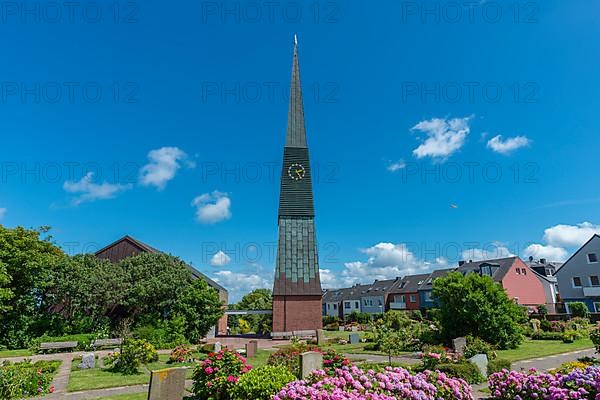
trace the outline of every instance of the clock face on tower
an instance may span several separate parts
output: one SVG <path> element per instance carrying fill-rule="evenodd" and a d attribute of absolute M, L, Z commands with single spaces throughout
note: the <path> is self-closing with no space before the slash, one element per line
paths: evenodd
<path fill-rule="evenodd" d="M 297 181 L 304 179 L 306 172 L 305 168 L 300 164 L 298 163 L 294 163 L 289 166 L 288 170 L 288 174 L 291 179 Z"/>

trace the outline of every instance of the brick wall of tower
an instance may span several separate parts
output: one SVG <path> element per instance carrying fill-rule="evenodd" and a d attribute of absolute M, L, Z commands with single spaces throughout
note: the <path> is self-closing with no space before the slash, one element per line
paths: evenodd
<path fill-rule="evenodd" d="M 273 296 L 273 332 L 286 332 L 302 330 L 311 330 L 322 329 L 322 296 Z"/>

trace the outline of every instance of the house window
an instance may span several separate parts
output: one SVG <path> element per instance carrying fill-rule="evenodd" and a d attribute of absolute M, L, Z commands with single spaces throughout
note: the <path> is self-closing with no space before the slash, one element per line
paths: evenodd
<path fill-rule="evenodd" d="M 331 304 L 327 304 L 327 309 L 331 309 Z"/>
<path fill-rule="evenodd" d="M 378 305 L 381 306 L 383 305 L 382 301 L 380 298 L 378 301 Z"/>
<path fill-rule="evenodd" d="M 364 306 L 367 306 L 368 304 L 367 300 L 365 298 L 364 302 Z"/>
<path fill-rule="evenodd" d="M 525 275 L 527 275 L 527 271 L 524 267 L 522 270 L 522 274 Z"/>
<path fill-rule="evenodd" d="M 428 301 L 432 301 L 432 292 L 428 292 L 430 291 L 426 292 L 425 293 L 425 300 Z"/>
<path fill-rule="evenodd" d="M 600 286 L 600 278 L 597 276 L 590 276 L 590 282 L 591 286 Z"/>
<path fill-rule="evenodd" d="M 596 253 L 587 253 L 588 263 L 596 263 L 598 262 L 598 258 Z"/>
<path fill-rule="evenodd" d="M 521 269 L 520 268 L 516 268 L 516 272 L 518 276 L 519 275 L 521 274 Z"/>
<path fill-rule="evenodd" d="M 489 266 L 483 266 L 481 269 L 481 274 L 484 275 L 491 276 L 491 267 Z"/>
<path fill-rule="evenodd" d="M 345 301 L 347 302 L 344 302 L 344 308 L 346 309 L 350 309 L 351 307 L 351 303 L 349 301 Z"/>
<path fill-rule="evenodd" d="M 416 301 L 416 296 L 414 295 L 410 295 L 409 299 L 411 303 L 417 302 Z"/>
<path fill-rule="evenodd" d="M 359 307 L 359 303 L 357 300 L 355 303 L 355 308 L 358 309 Z"/>
<path fill-rule="evenodd" d="M 572 278 L 573 282 L 573 287 L 582 287 L 582 282 L 580 277 L 574 277 Z"/>
<path fill-rule="evenodd" d="M 593 304 L 594 306 L 595 312 L 600 312 L 600 302 L 594 302 Z"/>
<path fill-rule="evenodd" d="M 396 295 L 394 298 L 394 302 L 404 303 L 405 301 L 405 296 L 403 295 Z"/>
<path fill-rule="evenodd" d="M 337 304 L 333 304 L 333 309 L 336 310 L 337 310 Z"/>

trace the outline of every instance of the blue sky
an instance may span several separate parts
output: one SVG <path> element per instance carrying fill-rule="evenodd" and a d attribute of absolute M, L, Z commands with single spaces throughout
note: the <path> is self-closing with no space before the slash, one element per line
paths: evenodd
<path fill-rule="evenodd" d="M 229 288 L 234 300 L 255 287 L 271 286 L 277 228 L 278 184 L 287 117 L 287 85 L 290 77 L 293 34 L 298 33 L 307 131 L 313 169 L 319 174 L 314 186 L 323 286 L 337 286 L 454 265 L 460 259 L 510 254 L 563 259 L 600 227 L 600 190 L 597 183 L 600 42 L 599 2 L 583 0 L 574 5 L 553 1 L 486 1 L 455 7 L 464 2 L 274 2 L 189 2 L 166 5 L 160 1 L 82 3 L 72 10 L 61 3 L 31 2 L 5 4 L 0 12 L 2 144 L 0 148 L 0 222 L 8 227 L 52 225 L 56 241 L 70 252 L 93 251 L 126 234 L 185 259 Z"/>

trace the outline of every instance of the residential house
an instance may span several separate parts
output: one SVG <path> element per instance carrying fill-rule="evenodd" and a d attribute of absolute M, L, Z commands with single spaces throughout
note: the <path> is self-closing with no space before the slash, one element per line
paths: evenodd
<path fill-rule="evenodd" d="M 364 294 L 370 285 L 361 285 L 357 284 L 349 288 L 331 289 L 326 291 L 322 301 L 324 306 L 323 311 L 323 316 L 334 316 L 340 318 L 344 318 L 353 312 L 361 312 L 361 297 L 363 292 Z"/>
<path fill-rule="evenodd" d="M 389 298 L 388 309 L 395 310 L 420 310 L 420 301 L 418 289 L 428 278 L 431 274 L 421 274 L 419 275 L 414 275 L 406 276 L 400 280 L 399 279 L 392 288 L 388 297 Z"/>
<path fill-rule="evenodd" d="M 432 308 L 437 306 L 436 302 L 432 295 L 433 285 L 434 281 L 438 278 L 446 276 L 449 273 L 455 271 L 453 267 L 452 269 L 444 269 L 434 270 L 425 280 L 418 288 L 420 304 L 420 309 L 427 309 Z"/>
<path fill-rule="evenodd" d="M 107 259 L 114 263 L 116 263 L 124 259 L 143 253 L 162 253 L 162 252 L 150 246 L 127 235 L 113 243 L 101 249 L 95 253 L 96 257 Z M 226 289 L 193 267 L 186 264 L 191 273 L 193 278 L 198 279 L 203 279 L 207 282 L 209 286 L 217 290 L 220 299 L 224 305 L 228 305 L 228 293 Z M 216 333 L 223 335 L 227 334 L 227 317 L 225 314 L 219 321 L 217 326 L 212 329 L 208 336 L 212 336 Z"/>
<path fill-rule="evenodd" d="M 517 256 L 503 258 L 479 261 L 460 262 L 457 271 L 464 273 L 462 274 L 473 273 L 489 276 L 503 287 L 509 297 L 513 299 L 516 303 L 535 310 L 539 304 L 546 304 L 550 301 L 546 297 L 546 291 L 544 285 L 537 274 L 530 268 Z"/>
<path fill-rule="evenodd" d="M 529 257 L 529 262 L 526 263 L 535 273 L 542 283 L 543 284 L 546 296 L 546 307 L 549 313 L 556 313 L 563 310 L 559 306 L 557 277 L 553 276 L 557 269 L 561 267 L 563 263 L 553 261 L 549 262 L 543 258 L 537 261 L 533 261 L 533 257 Z"/>
<path fill-rule="evenodd" d="M 600 312 L 600 235 L 595 234 L 580 248 L 556 271 L 554 276 L 557 278 L 560 296 L 568 308 L 569 302 L 584 302 L 588 307 L 591 312 Z"/>
<path fill-rule="evenodd" d="M 394 286 L 401 278 L 395 278 L 397 279 L 385 280 L 375 280 L 373 284 L 368 286 L 361 294 L 361 309 L 363 313 L 380 314 L 386 312 L 386 306 L 390 292 Z"/>

